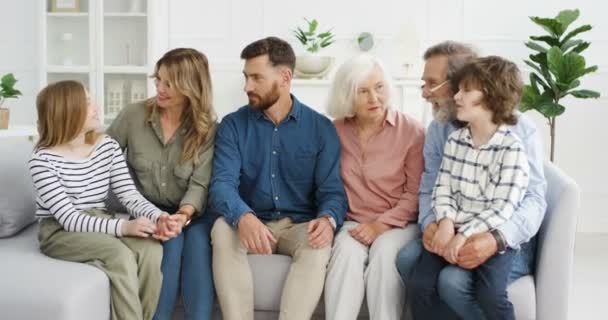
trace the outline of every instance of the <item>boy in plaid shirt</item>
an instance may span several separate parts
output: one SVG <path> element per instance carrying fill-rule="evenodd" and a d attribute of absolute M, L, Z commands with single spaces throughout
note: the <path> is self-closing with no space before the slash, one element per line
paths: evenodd
<path fill-rule="evenodd" d="M 457 263 L 459 250 L 471 235 L 492 230 L 509 219 L 524 197 L 529 178 L 529 168 L 527 158 L 521 142 L 507 127 L 517 122 L 514 112 L 520 99 L 523 86 L 517 66 L 511 62 L 495 56 L 476 59 L 461 69 L 451 80 L 460 91 L 454 96 L 457 106 L 457 119 L 468 124 L 451 134 L 445 146 L 443 160 L 433 192 L 431 205 L 435 213 L 439 227 L 432 241 L 432 251 L 424 250 L 412 275 L 416 290 L 409 290 L 414 319 L 429 319 L 429 310 L 437 294 L 437 278 L 442 268 L 449 264 Z M 476 295 L 486 319 L 514 319 L 513 306 L 508 300 L 506 289 L 508 277 L 514 253 L 513 249 L 505 249 L 475 269 Z"/>

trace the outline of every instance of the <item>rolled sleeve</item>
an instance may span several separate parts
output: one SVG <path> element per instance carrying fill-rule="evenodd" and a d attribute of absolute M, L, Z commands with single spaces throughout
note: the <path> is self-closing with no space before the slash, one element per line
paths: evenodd
<path fill-rule="evenodd" d="M 346 196 L 340 172 L 340 162 L 341 148 L 338 136 L 335 128 L 329 120 L 326 120 L 324 130 L 320 131 L 321 150 L 317 161 L 318 165 L 315 171 L 315 183 L 317 187 L 315 191 L 316 197 L 318 204 L 318 217 L 329 214 L 334 218 L 338 228 L 343 224 L 346 212 L 347 205 Z"/>
<path fill-rule="evenodd" d="M 192 205 L 195 209 L 195 216 L 201 214 L 206 207 L 208 198 L 209 182 L 210 182 L 213 163 L 215 132 L 215 129 L 210 131 L 206 143 L 202 146 L 198 156 L 198 161 L 194 167 L 193 173 L 189 181 L 188 188 L 179 205 L 183 206 L 187 204 Z"/>
<path fill-rule="evenodd" d="M 247 212 L 254 212 L 241 198 L 238 191 L 239 181 L 239 177 L 241 169 L 241 156 L 239 151 L 235 124 L 230 117 L 225 117 L 220 125 L 216 135 L 213 165 L 213 173 L 210 188 L 209 203 L 213 210 L 223 215 L 228 223 L 236 228 L 238 221 L 243 214 Z"/>

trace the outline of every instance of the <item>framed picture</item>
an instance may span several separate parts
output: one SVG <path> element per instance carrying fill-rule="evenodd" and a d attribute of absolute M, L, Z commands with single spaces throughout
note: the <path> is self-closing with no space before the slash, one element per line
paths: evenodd
<path fill-rule="evenodd" d="M 51 0 L 51 12 L 79 12 L 80 10 L 80 0 Z"/>

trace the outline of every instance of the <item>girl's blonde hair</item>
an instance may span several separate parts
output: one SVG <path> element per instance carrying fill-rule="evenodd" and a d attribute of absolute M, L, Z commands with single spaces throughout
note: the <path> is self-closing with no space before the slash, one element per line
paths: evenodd
<path fill-rule="evenodd" d="M 177 48 L 166 53 L 156 64 L 154 73 L 151 77 L 158 78 L 158 73 L 161 66 L 167 71 L 169 84 L 178 92 L 186 97 L 187 105 L 182 116 L 182 123 L 186 129 L 184 145 L 181 156 L 182 161 L 194 160 L 194 163 L 198 161 L 198 153 L 201 146 L 207 141 L 209 132 L 215 124 L 216 116 L 212 104 L 212 86 L 207 57 L 202 53 L 194 49 L 188 48 Z M 148 116 L 154 112 L 158 112 L 158 106 L 155 98 L 151 98 L 146 101 L 148 108 Z"/>
<path fill-rule="evenodd" d="M 48 148 L 67 143 L 75 139 L 82 131 L 86 121 L 88 110 L 88 105 L 86 91 L 83 85 L 76 81 L 69 80 L 53 83 L 48 85 L 37 94 L 36 104 L 38 119 L 37 126 L 39 138 L 35 148 Z M 92 131 L 86 133 L 85 142 L 92 145 L 97 139 L 99 133 Z"/>

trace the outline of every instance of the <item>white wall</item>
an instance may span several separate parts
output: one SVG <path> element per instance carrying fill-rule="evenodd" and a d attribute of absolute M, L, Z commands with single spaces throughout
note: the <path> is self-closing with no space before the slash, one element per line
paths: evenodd
<path fill-rule="evenodd" d="M 10 123 L 27 124 L 33 123 L 34 119 L 35 97 L 37 93 L 39 84 L 39 64 L 40 46 L 38 36 L 39 25 L 37 20 L 38 1 L 24 1 L 0 0 L 0 30 L 2 30 L 0 37 L 0 75 L 12 72 L 18 80 L 16 87 L 24 94 L 18 100 L 9 99 L 2 105 L 10 107 L 11 117 Z"/>
<path fill-rule="evenodd" d="M 608 232 L 608 220 L 602 200 L 608 198 L 608 188 L 605 184 L 608 179 L 608 151 L 603 140 L 608 137 L 604 123 L 608 116 L 608 110 L 605 105 L 608 98 L 608 65 L 602 57 L 608 56 L 608 20 L 604 17 L 608 7 L 603 0 L 550 0 L 536 1 L 514 0 L 452 0 L 402 1 L 386 0 L 363 1 L 357 0 L 311 0 L 303 2 L 272 0 L 170 0 L 168 10 L 168 48 L 184 46 L 197 48 L 209 55 L 213 80 L 216 109 L 221 116 L 247 102 L 242 89 L 240 51 L 249 42 L 268 35 L 275 35 L 289 40 L 299 53 L 302 49 L 291 35 L 290 29 L 303 23 L 302 17 L 316 17 L 320 22 L 321 29 L 333 27 L 339 41 L 325 52 L 338 58 L 338 63 L 356 52 L 353 42 L 357 34 L 364 31 L 372 32 L 378 39 L 374 53 L 383 58 L 395 75 L 399 75 L 398 66 L 404 55 L 420 55 L 425 48 L 439 41 L 448 39 L 464 41 L 475 45 L 485 54 L 502 55 L 517 62 L 526 70 L 521 60 L 529 53 L 523 43 L 529 35 L 539 35 L 544 32 L 529 21 L 528 16 L 552 16 L 562 9 L 579 7 L 582 14 L 581 21 L 593 25 L 594 29 L 583 36 L 593 44 L 585 53 L 589 63 L 599 65 L 601 71 L 584 79 L 582 87 L 599 91 L 606 96 L 596 100 L 564 100 L 568 111 L 558 119 L 557 164 L 577 181 L 582 189 L 578 231 L 589 232 Z M 17 102 L 12 102 L 16 122 L 25 123 L 33 119 L 33 97 L 37 87 L 37 62 L 39 57 L 35 1 L 0 0 L 0 27 L 4 30 L 19 30 L 15 34 L 5 33 L 0 38 L 0 73 L 12 71 L 19 77 L 26 96 Z M 413 41 L 411 51 L 400 51 L 394 38 L 407 25 L 416 30 L 419 46 Z M 547 127 L 541 115 L 530 113 L 544 133 L 547 150 L 549 141 Z M 422 61 L 418 57 L 413 75 L 419 75 Z M 323 96 L 315 96 L 312 101 L 323 101 Z M 324 87 L 319 87 L 319 95 L 325 95 Z"/>

